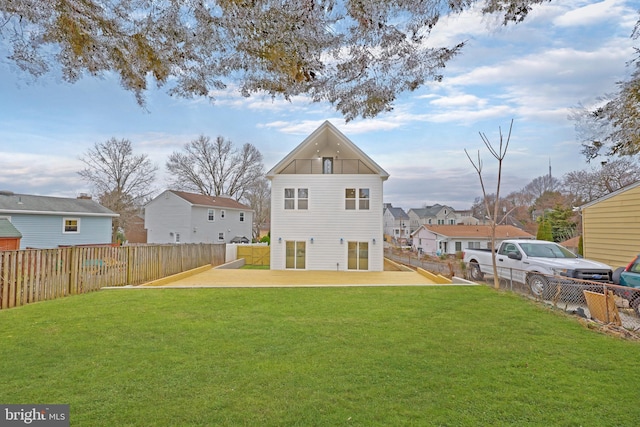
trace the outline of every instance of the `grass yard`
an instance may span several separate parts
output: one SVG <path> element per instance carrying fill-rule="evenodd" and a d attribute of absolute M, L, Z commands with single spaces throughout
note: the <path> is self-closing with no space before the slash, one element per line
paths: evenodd
<path fill-rule="evenodd" d="M 579 426 L 637 426 L 640 419 L 640 345 L 587 330 L 575 320 L 546 310 L 516 295 L 498 292 L 486 287 L 377 287 L 365 288 L 173 289 L 109 290 L 0 311 L 0 403 L 70 403 L 71 426 L 403 426 L 498 426 L 502 425 Z"/>

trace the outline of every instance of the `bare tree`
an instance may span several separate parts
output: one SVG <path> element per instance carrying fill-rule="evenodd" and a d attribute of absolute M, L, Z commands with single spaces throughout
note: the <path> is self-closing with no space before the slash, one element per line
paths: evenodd
<path fill-rule="evenodd" d="M 582 151 L 588 162 L 600 156 L 610 157 L 623 156 L 634 156 L 640 153 L 640 48 L 635 47 L 635 56 L 627 63 L 631 69 L 629 77 L 619 82 L 617 92 L 603 96 L 599 105 L 592 108 L 586 108 L 581 105 L 574 109 L 569 118 L 575 121 L 576 125 L 577 136 L 582 144 Z M 640 39 L 640 20 L 638 20 L 631 34 L 631 38 L 635 40 Z"/>
<path fill-rule="evenodd" d="M 499 212 L 499 203 L 494 203 L 492 213 L 489 207 L 489 198 L 486 190 L 482 173 L 482 162 L 479 150 L 477 154 L 477 163 L 472 159 L 465 148 L 465 153 L 476 171 L 479 177 L 485 203 L 486 214 L 490 219 L 492 257 L 494 284 L 494 288 L 499 288 L 499 280 L 497 272 L 496 257 L 496 238 L 495 234 L 497 221 Z M 504 141 L 501 128 L 499 128 L 499 146 L 497 151 L 483 132 L 479 132 L 480 136 L 484 144 L 491 154 L 498 162 L 498 171 L 495 198 L 494 200 L 500 200 L 500 190 L 501 182 L 502 164 L 507 152 L 512 130 L 513 121 L 512 119 L 510 126 L 508 135 L 506 141 Z"/>
<path fill-rule="evenodd" d="M 571 198 L 572 202 L 576 206 L 596 199 L 640 180 L 640 166 L 635 156 L 626 156 L 628 157 L 613 158 L 608 161 L 601 162 L 600 166 L 591 170 L 572 171 L 566 174 L 563 178 L 563 190 Z"/>
<path fill-rule="evenodd" d="M 131 141 L 125 139 L 119 140 L 112 138 L 104 143 L 97 143 L 83 155 L 80 159 L 87 167 L 77 173 L 92 186 L 94 193 L 102 205 L 119 214 L 119 218 L 114 218 L 113 222 L 112 241 L 117 241 L 118 232 L 127 229 L 131 219 L 152 194 L 157 166 L 153 164 L 146 154 L 134 154 Z"/>
<path fill-rule="evenodd" d="M 417 89 L 428 81 L 441 80 L 445 64 L 463 50 L 464 40 L 440 47 L 428 42 L 431 32 L 441 16 L 465 11 L 479 5 L 482 14 L 499 14 L 505 23 L 522 21 L 533 6 L 550 0 L 428 0 L 424 1 L 352 0 L 300 0 L 212 1 L 70 0 L 60 1 L 0 0 L 0 37 L 8 43 L 10 60 L 37 77 L 46 73 L 54 66 L 61 66 L 64 79 L 73 83 L 86 74 L 97 76 L 107 73 L 118 75 L 124 88 L 134 93 L 139 103 L 144 105 L 144 96 L 149 84 L 168 85 L 170 93 L 185 97 L 206 96 L 234 82 L 245 96 L 259 92 L 288 99 L 294 95 L 307 94 L 315 101 L 329 101 L 349 119 L 359 116 L 368 117 L 390 109 L 398 93 Z"/>
<path fill-rule="evenodd" d="M 167 169 L 171 177 L 171 186 L 175 189 L 194 192 L 211 196 L 227 195 L 239 201 L 244 200 L 250 188 L 264 176 L 264 167 L 262 161 L 262 155 L 256 147 L 246 142 L 240 149 L 234 147 L 231 141 L 219 136 L 213 142 L 209 137 L 201 136 L 184 146 L 182 152 L 172 152 L 166 164 Z"/>
<path fill-rule="evenodd" d="M 248 188 L 244 198 L 248 204 L 254 211 L 253 237 L 258 238 L 261 226 L 265 225 L 270 219 L 270 189 L 269 182 L 264 176 L 255 181 Z"/>

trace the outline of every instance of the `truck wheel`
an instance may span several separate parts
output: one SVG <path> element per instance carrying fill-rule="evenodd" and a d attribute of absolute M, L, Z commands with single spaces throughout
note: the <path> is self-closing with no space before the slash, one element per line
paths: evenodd
<path fill-rule="evenodd" d="M 548 285 L 548 280 L 544 276 L 537 274 L 532 274 L 527 277 L 527 282 L 532 293 L 535 297 L 542 298 Z"/>
<path fill-rule="evenodd" d="M 470 262 L 469 266 L 470 270 L 470 275 L 471 279 L 475 281 L 479 281 L 483 280 L 484 276 L 482 272 L 481 271 L 479 264 L 476 262 Z"/>

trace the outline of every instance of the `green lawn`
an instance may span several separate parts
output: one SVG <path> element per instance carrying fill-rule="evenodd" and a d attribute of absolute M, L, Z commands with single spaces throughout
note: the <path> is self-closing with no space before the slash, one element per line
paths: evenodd
<path fill-rule="evenodd" d="M 515 295 L 495 291 L 486 287 L 378 287 L 370 288 L 173 289 L 109 290 L 0 311 L 0 403 L 70 403 L 72 426 L 402 426 L 492 426 L 509 425 L 572 426 L 636 426 L 640 419 L 640 344 L 610 337 L 585 328 L 574 319 L 551 312 Z"/>

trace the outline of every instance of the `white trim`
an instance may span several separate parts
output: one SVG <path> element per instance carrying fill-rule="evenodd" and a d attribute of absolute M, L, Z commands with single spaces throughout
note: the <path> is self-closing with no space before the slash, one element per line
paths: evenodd
<path fill-rule="evenodd" d="M 62 222 L 62 233 L 65 234 L 80 234 L 81 223 L 81 219 L 77 217 L 63 217 Z M 77 230 L 75 231 L 67 231 L 66 229 L 66 225 L 67 221 L 76 221 L 76 226 Z"/>

